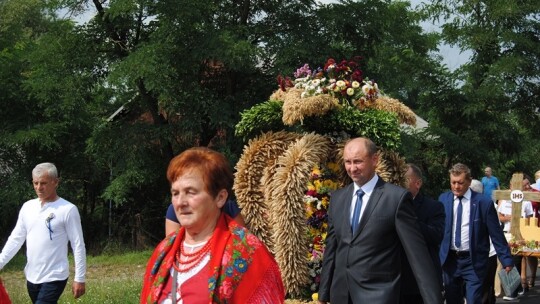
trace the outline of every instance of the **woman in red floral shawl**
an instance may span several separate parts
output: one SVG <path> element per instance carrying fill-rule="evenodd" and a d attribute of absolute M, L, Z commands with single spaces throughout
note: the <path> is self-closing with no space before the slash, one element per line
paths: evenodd
<path fill-rule="evenodd" d="M 172 202 L 177 216 L 182 226 L 178 231 L 167 236 L 156 248 L 147 265 L 141 294 L 140 303 L 170 304 L 175 303 L 283 303 L 285 293 L 279 269 L 274 259 L 261 241 L 220 211 L 226 201 L 232 188 L 233 178 L 232 172 L 226 159 L 222 154 L 206 148 L 193 148 L 185 151 L 171 160 L 167 172 L 167 177 L 171 185 Z"/>

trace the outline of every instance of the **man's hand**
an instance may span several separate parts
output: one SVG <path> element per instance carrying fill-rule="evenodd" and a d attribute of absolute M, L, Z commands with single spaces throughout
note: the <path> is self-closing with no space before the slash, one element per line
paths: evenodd
<path fill-rule="evenodd" d="M 72 290 L 75 300 L 85 294 L 85 283 L 82 283 L 74 281 L 72 286 Z"/>
<path fill-rule="evenodd" d="M 509 273 L 512 269 L 514 267 L 510 266 L 506 266 L 508 267 L 505 267 L 506 272 Z"/>

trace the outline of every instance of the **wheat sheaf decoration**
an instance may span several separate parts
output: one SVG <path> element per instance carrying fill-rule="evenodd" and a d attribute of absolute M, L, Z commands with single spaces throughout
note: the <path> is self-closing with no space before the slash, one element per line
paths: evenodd
<path fill-rule="evenodd" d="M 374 101 L 374 102 L 366 104 L 366 106 L 372 108 L 386 111 L 395 113 L 398 117 L 400 123 L 414 126 L 416 123 L 416 116 L 414 112 L 408 107 L 404 104 L 398 100 L 387 96 L 381 96 Z"/>
<path fill-rule="evenodd" d="M 284 93 L 280 94 L 283 101 L 283 113 L 282 120 L 285 125 L 291 126 L 297 123 L 302 123 L 305 117 L 316 116 L 321 116 L 325 114 L 329 111 L 337 107 L 338 107 L 338 100 L 330 95 L 319 95 L 301 98 L 301 96 L 303 89 L 291 88 Z"/>
<path fill-rule="evenodd" d="M 309 280 L 309 276 L 306 255 L 308 249 L 307 230 L 304 197 L 307 187 L 307 183 L 314 166 L 326 161 L 332 149 L 331 140 L 321 135 L 312 133 L 305 135 L 300 139 L 290 145 L 283 155 L 279 157 L 276 172 L 272 179 L 268 184 L 267 190 L 270 195 L 269 207 L 271 211 L 271 219 L 273 231 L 275 258 L 282 272 L 282 278 L 287 291 L 291 295 L 299 297 Z"/>
<path fill-rule="evenodd" d="M 268 206 L 264 198 L 264 190 L 267 188 L 265 183 L 262 183 L 263 172 L 274 164 L 277 158 L 288 148 L 289 144 L 299 138 L 300 134 L 281 131 L 265 133 L 258 137 L 249 141 L 247 146 L 244 147 L 243 153 L 236 165 L 236 170 L 233 188 L 240 208 L 246 224 L 255 235 L 265 242 L 272 252 L 272 243 L 271 235 L 272 227 L 267 219 L 268 215 Z"/>
<path fill-rule="evenodd" d="M 273 254 L 280 268 L 288 299 L 286 303 L 312 303 L 317 300 L 327 229 L 327 212 L 333 191 L 351 182 L 345 170 L 343 159 L 343 147 L 350 138 L 364 136 L 372 138 L 380 148 L 376 172 L 385 182 L 406 186 L 406 161 L 394 150 L 400 146 L 399 123 L 412 124 L 416 122 L 416 115 L 398 100 L 381 94 L 376 82 L 363 76 L 355 60 L 337 62 L 330 58 L 323 68 L 311 70 L 307 64 L 297 70 L 293 79 L 278 77 L 280 88 L 269 97 L 273 107 L 253 107 L 242 119 L 237 128 L 242 135 L 266 132 L 248 141 L 237 164 L 233 188 L 247 227 L 262 240 Z"/>

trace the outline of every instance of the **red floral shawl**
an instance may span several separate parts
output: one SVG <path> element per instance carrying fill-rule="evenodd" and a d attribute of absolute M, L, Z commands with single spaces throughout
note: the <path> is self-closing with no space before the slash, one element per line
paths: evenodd
<path fill-rule="evenodd" d="M 4 287 L 1 278 L 0 280 L 0 303 L 5 304 L 11 304 L 11 301 L 7 292 Z"/>
<path fill-rule="evenodd" d="M 283 303 L 285 293 L 279 269 L 274 259 L 262 242 L 245 228 L 240 226 L 228 216 L 222 213 L 215 228 L 211 246 L 210 260 L 206 268 L 208 272 L 208 286 L 209 296 L 208 303 Z M 147 265 L 140 300 L 140 304 L 156 304 L 170 275 L 170 270 L 174 261 L 176 253 L 184 237 L 185 229 L 181 227 L 179 231 L 168 236 L 157 246 Z"/>

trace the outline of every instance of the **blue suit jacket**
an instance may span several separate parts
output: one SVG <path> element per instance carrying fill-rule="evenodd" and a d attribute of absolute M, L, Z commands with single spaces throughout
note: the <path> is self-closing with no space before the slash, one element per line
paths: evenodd
<path fill-rule="evenodd" d="M 497 214 L 492 200 L 488 197 L 471 190 L 471 197 L 469 235 L 470 254 L 474 269 L 478 277 L 481 279 L 485 278 L 490 246 L 489 241 L 490 237 L 503 267 L 514 266 L 509 247 L 499 222 Z M 442 242 L 439 255 L 443 271 L 451 248 L 452 235 L 454 194 L 451 191 L 440 194 L 439 201 L 443 203 L 446 214 L 444 237 Z"/>

